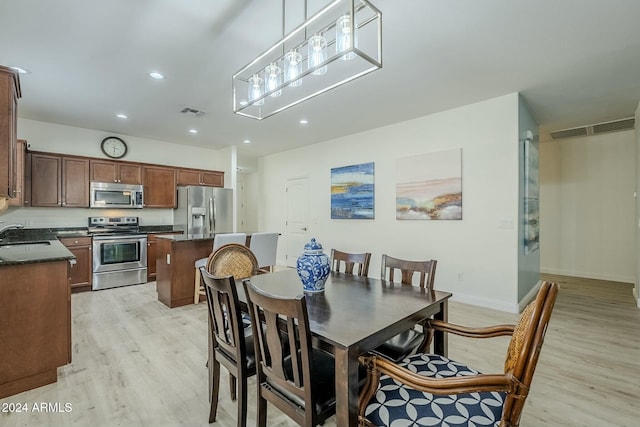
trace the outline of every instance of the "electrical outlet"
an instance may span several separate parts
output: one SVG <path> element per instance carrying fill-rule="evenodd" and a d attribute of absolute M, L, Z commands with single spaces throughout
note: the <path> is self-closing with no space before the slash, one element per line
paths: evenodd
<path fill-rule="evenodd" d="M 463 281 L 463 274 L 462 272 L 458 272 L 457 275 L 457 280 L 459 281 Z"/>
<path fill-rule="evenodd" d="M 167 253 L 166 256 L 166 264 L 170 265 L 171 263 L 171 254 Z"/>

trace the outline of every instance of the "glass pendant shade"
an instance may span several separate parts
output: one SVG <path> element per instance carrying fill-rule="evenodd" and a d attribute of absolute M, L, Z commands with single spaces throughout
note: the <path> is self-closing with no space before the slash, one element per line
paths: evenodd
<path fill-rule="evenodd" d="M 308 17 L 305 12 L 305 21 L 235 73 L 232 80 L 234 113 L 255 119 L 261 120 L 379 69 L 382 67 L 382 13 L 368 0 L 332 0 Z M 290 8 L 283 7 L 283 22 L 285 22 L 285 14 Z"/>
<path fill-rule="evenodd" d="M 351 36 L 352 32 L 350 15 L 343 15 L 337 20 L 336 25 L 336 36 L 335 43 L 336 53 L 339 54 L 348 50 L 352 47 L 353 40 Z M 355 57 L 355 53 L 351 51 L 341 57 L 342 60 L 349 60 Z"/>
<path fill-rule="evenodd" d="M 325 62 L 327 57 L 326 52 L 327 42 L 326 38 L 320 35 L 315 35 L 309 39 L 308 46 L 308 68 L 311 69 Z M 323 66 L 312 72 L 315 75 L 321 75 L 327 73 L 327 66 Z"/>
<path fill-rule="evenodd" d="M 280 67 L 276 66 L 275 63 L 271 63 L 270 65 L 265 68 L 265 93 L 270 92 L 270 97 L 277 97 L 281 95 L 281 90 L 275 90 L 280 86 L 282 82 L 282 76 Z"/>
<path fill-rule="evenodd" d="M 301 75 L 302 59 L 302 55 L 297 52 L 293 50 L 285 54 L 284 58 L 285 66 L 285 82 L 292 82 L 288 85 L 292 87 L 297 87 L 302 84 L 302 80 L 297 78 Z"/>
<path fill-rule="evenodd" d="M 258 105 L 264 105 L 264 99 L 260 99 L 262 95 L 262 85 L 263 79 L 256 74 L 252 76 L 249 80 L 248 92 L 248 96 L 249 102 L 257 101 L 253 104 Z"/>

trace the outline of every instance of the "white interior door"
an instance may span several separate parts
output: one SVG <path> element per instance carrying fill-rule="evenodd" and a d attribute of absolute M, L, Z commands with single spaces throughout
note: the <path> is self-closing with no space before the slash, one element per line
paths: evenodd
<path fill-rule="evenodd" d="M 308 178 L 297 178 L 288 180 L 286 189 L 287 197 L 286 245 L 286 251 L 285 260 L 286 266 L 295 267 L 298 256 L 304 251 L 304 245 L 308 242 L 309 236 L 308 226 L 309 222 L 309 187 Z"/>

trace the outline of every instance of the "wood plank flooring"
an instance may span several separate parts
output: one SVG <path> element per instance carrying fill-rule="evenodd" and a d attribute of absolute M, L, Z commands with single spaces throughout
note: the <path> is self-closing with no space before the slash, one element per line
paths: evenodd
<path fill-rule="evenodd" d="M 171 309 L 158 302 L 153 282 L 148 284 L 72 295 L 73 347 L 73 363 L 60 369 L 57 383 L 0 400 L 0 411 L 9 403 L 27 403 L 28 412 L 17 413 L 0 412 L 0 425 L 7 427 L 22 426 L 208 426 L 208 394 L 206 361 L 207 341 L 206 303 Z M 561 288 L 534 379 L 521 421 L 521 426 L 638 426 L 640 417 L 640 311 L 636 308 L 630 284 L 552 276 L 546 277 L 560 282 Z M 451 336 L 449 356 L 485 372 L 501 372 L 508 339 L 472 340 Z M 458 303 L 450 303 L 450 322 L 471 325 L 486 325 L 516 322 L 515 315 Z M 229 399 L 227 372 L 221 369 L 223 375 L 218 418 L 213 426 L 228 427 L 235 426 L 236 405 Z M 268 426 L 295 426 L 292 422 L 270 405 Z M 255 424 L 255 382 L 252 378 L 249 384 L 249 426 Z M 43 403 L 62 408 L 53 412 L 33 412 L 33 406 Z M 324 426 L 336 427 L 333 417 Z M 72 407 L 65 413 L 66 403 Z"/>

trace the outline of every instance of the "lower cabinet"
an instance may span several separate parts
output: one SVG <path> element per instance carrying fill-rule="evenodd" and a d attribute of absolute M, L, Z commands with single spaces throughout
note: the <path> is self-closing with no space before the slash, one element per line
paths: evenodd
<path fill-rule="evenodd" d="M 75 293 L 85 291 L 90 291 L 92 287 L 92 237 L 66 237 L 59 239 L 65 246 L 76 258 L 76 263 L 71 265 L 70 274 L 70 280 L 71 292 Z"/>
<path fill-rule="evenodd" d="M 46 262 L 0 266 L 0 275 L 2 282 L 0 289 L 0 302 L 12 301 L 10 304 L 2 304 L 0 311 L 0 394 L 0 399 L 57 381 L 57 368 L 71 362 L 71 298 L 68 284 L 69 262 L 64 260 Z"/>

